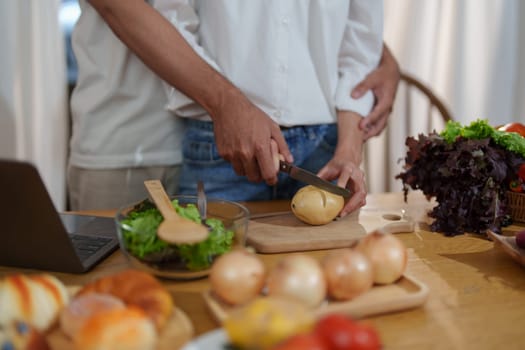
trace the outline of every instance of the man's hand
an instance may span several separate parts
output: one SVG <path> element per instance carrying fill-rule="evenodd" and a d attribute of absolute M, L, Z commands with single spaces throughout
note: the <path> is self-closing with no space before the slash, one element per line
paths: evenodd
<path fill-rule="evenodd" d="M 337 184 L 338 186 L 347 188 L 353 192 L 353 194 L 340 213 L 340 216 L 343 217 L 358 209 L 366 204 L 366 199 L 367 191 L 365 183 L 365 176 L 361 169 L 354 163 L 344 158 L 346 157 L 334 156 L 321 170 L 317 175 L 328 180 L 337 178 Z"/>
<path fill-rule="evenodd" d="M 355 112 L 345 111 L 338 111 L 338 143 L 333 158 L 318 172 L 318 176 L 329 181 L 337 179 L 337 185 L 351 190 L 354 193 L 339 215 L 343 217 L 366 204 L 366 198 L 367 192 L 364 173 L 359 167 L 362 156 L 363 132 L 359 129 L 358 125 L 362 117 Z"/>
<path fill-rule="evenodd" d="M 215 138 L 219 153 L 223 158 L 231 163 L 236 173 L 241 176 L 245 175 L 250 181 L 257 182 L 263 180 L 270 185 L 277 183 L 277 172 L 274 161 L 274 154 L 282 154 L 287 161 L 293 162 L 293 158 L 279 127 L 274 121 L 241 94 L 237 94 L 230 102 L 223 104 L 222 108 L 215 110 L 213 114 Z M 272 139 L 274 145 L 272 150 Z"/>
<path fill-rule="evenodd" d="M 400 77 L 400 70 L 397 62 L 386 45 L 384 43 L 382 57 L 378 68 L 373 71 L 360 83 L 354 88 L 351 94 L 352 98 L 358 98 L 371 89 L 376 99 L 376 103 L 369 115 L 362 119 L 359 125 L 360 129 L 364 131 L 364 139 L 365 141 L 372 137 L 380 134 L 385 127 L 392 109 Z"/>

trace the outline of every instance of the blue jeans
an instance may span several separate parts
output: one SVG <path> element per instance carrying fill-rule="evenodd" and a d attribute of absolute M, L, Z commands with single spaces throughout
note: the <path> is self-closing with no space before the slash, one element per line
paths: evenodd
<path fill-rule="evenodd" d="M 287 174 L 279 173 L 278 182 L 275 186 L 269 186 L 264 182 L 251 182 L 244 176 L 237 175 L 230 163 L 220 157 L 215 142 L 212 123 L 193 120 L 188 120 L 183 142 L 183 164 L 179 187 L 180 194 L 195 195 L 198 179 L 203 181 L 207 195 L 212 198 L 217 198 L 235 201 L 246 201 L 280 199 L 290 199 L 304 184 L 290 178 Z M 282 129 L 283 135 L 294 158 L 294 164 L 316 173 L 332 158 L 337 142 L 337 124 L 325 124 L 321 125 L 301 126 Z"/>

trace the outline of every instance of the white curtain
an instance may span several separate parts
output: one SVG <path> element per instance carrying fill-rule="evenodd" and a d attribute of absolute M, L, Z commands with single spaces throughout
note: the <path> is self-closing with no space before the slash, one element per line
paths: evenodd
<path fill-rule="evenodd" d="M 419 78 L 445 102 L 455 120 L 465 124 L 477 119 L 488 119 L 491 124 L 498 125 L 513 121 L 525 122 L 525 70 L 522 65 L 525 60 L 525 21 L 525 2 L 517 0 L 385 0 L 385 41 L 396 57 L 403 70 Z M 401 181 L 393 179 L 402 169 L 398 159 L 405 156 L 404 136 L 394 129 L 404 121 L 404 108 L 396 103 L 389 121 L 391 131 L 387 142 L 385 135 L 371 141 L 367 147 L 367 161 L 374 170 L 368 174 L 369 193 L 401 190 Z M 418 125 L 414 125 L 413 136 L 422 130 L 418 130 Z"/>
<path fill-rule="evenodd" d="M 52 198 L 57 210 L 63 210 L 65 206 L 65 170 L 67 147 L 68 121 L 67 114 L 67 89 L 64 41 L 58 19 L 60 0 L 2 0 L 0 4 L 0 47 L 2 51 L 0 59 L 0 158 L 6 158 L 30 161 L 36 165 Z"/>

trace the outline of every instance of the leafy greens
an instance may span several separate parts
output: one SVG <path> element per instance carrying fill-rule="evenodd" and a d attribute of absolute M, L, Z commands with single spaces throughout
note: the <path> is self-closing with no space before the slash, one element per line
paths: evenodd
<path fill-rule="evenodd" d="M 221 220 L 214 218 L 207 218 L 206 222 L 211 228 L 208 238 L 204 241 L 194 244 L 189 244 L 171 245 L 159 239 L 156 233 L 158 227 L 163 220 L 162 216 L 156 207 L 150 201 L 143 201 L 136 206 L 121 223 L 123 237 L 126 246 L 130 253 L 140 259 L 144 259 L 155 254 L 167 254 L 171 256 L 177 256 L 189 270 L 200 270 L 210 267 L 214 257 L 222 254 L 230 250 L 233 244 L 234 233 L 230 230 L 227 230 Z M 196 222 L 201 223 L 201 219 L 197 207 L 191 203 L 185 206 L 180 205 L 175 199 L 172 203 L 178 214 L 181 216 Z"/>
<path fill-rule="evenodd" d="M 438 204 L 428 215 L 436 219 L 431 226 L 432 230 L 452 235 L 468 232 L 481 233 L 489 229 L 499 233 L 508 218 L 508 213 L 506 195 L 508 184 L 517 172 L 520 164 L 525 162 L 525 139 L 519 135 L 496 130 L 483 120 L 478 120 L 465 127 L 456 122 L 449 122 L 442 133 L 419 134 L 418 138 L 408 137 L 406 143 L 408 150 L 405 159 L 404 171 L 395 177 L 402 180 L 406 199 L 409 188 L 421 190 L 428 198 L 435 197 Z"/>
<path fill-rule="evenodd" d="M 440 135 L 449 143 L 454 143 L 457 139 L 459 137 L 470 139 L 481 139 L 490 138 L 494 143 L 511 152 L 513 152 L 525 158 L 525 138 L 517 133 L 504 131 L 495 129 L 485 120 L 478 120 L 473 122 L 468 126 L 463 126 L 458 122 L 451 121 L 447 123 L 445 130 Z"/>

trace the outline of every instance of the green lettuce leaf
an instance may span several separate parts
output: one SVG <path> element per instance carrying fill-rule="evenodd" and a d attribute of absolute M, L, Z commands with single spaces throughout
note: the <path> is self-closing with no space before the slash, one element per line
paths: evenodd
<path fill-rule="evenodd" d="M 464 126 L 455 121 L 449 121 L 446 125 L 445 129 L 440 134 L 448 144 L 452 144 L 460 137 L 477 140 L 486 138 L 490 138 L 498 145 L 509 151 L 513 152 L 525 158 L 525 138 L 516 133 L 497 130 L 490 125 L 487 120 L 479 120 L 479 119 L 469 124 L 471 125 Z"/>

